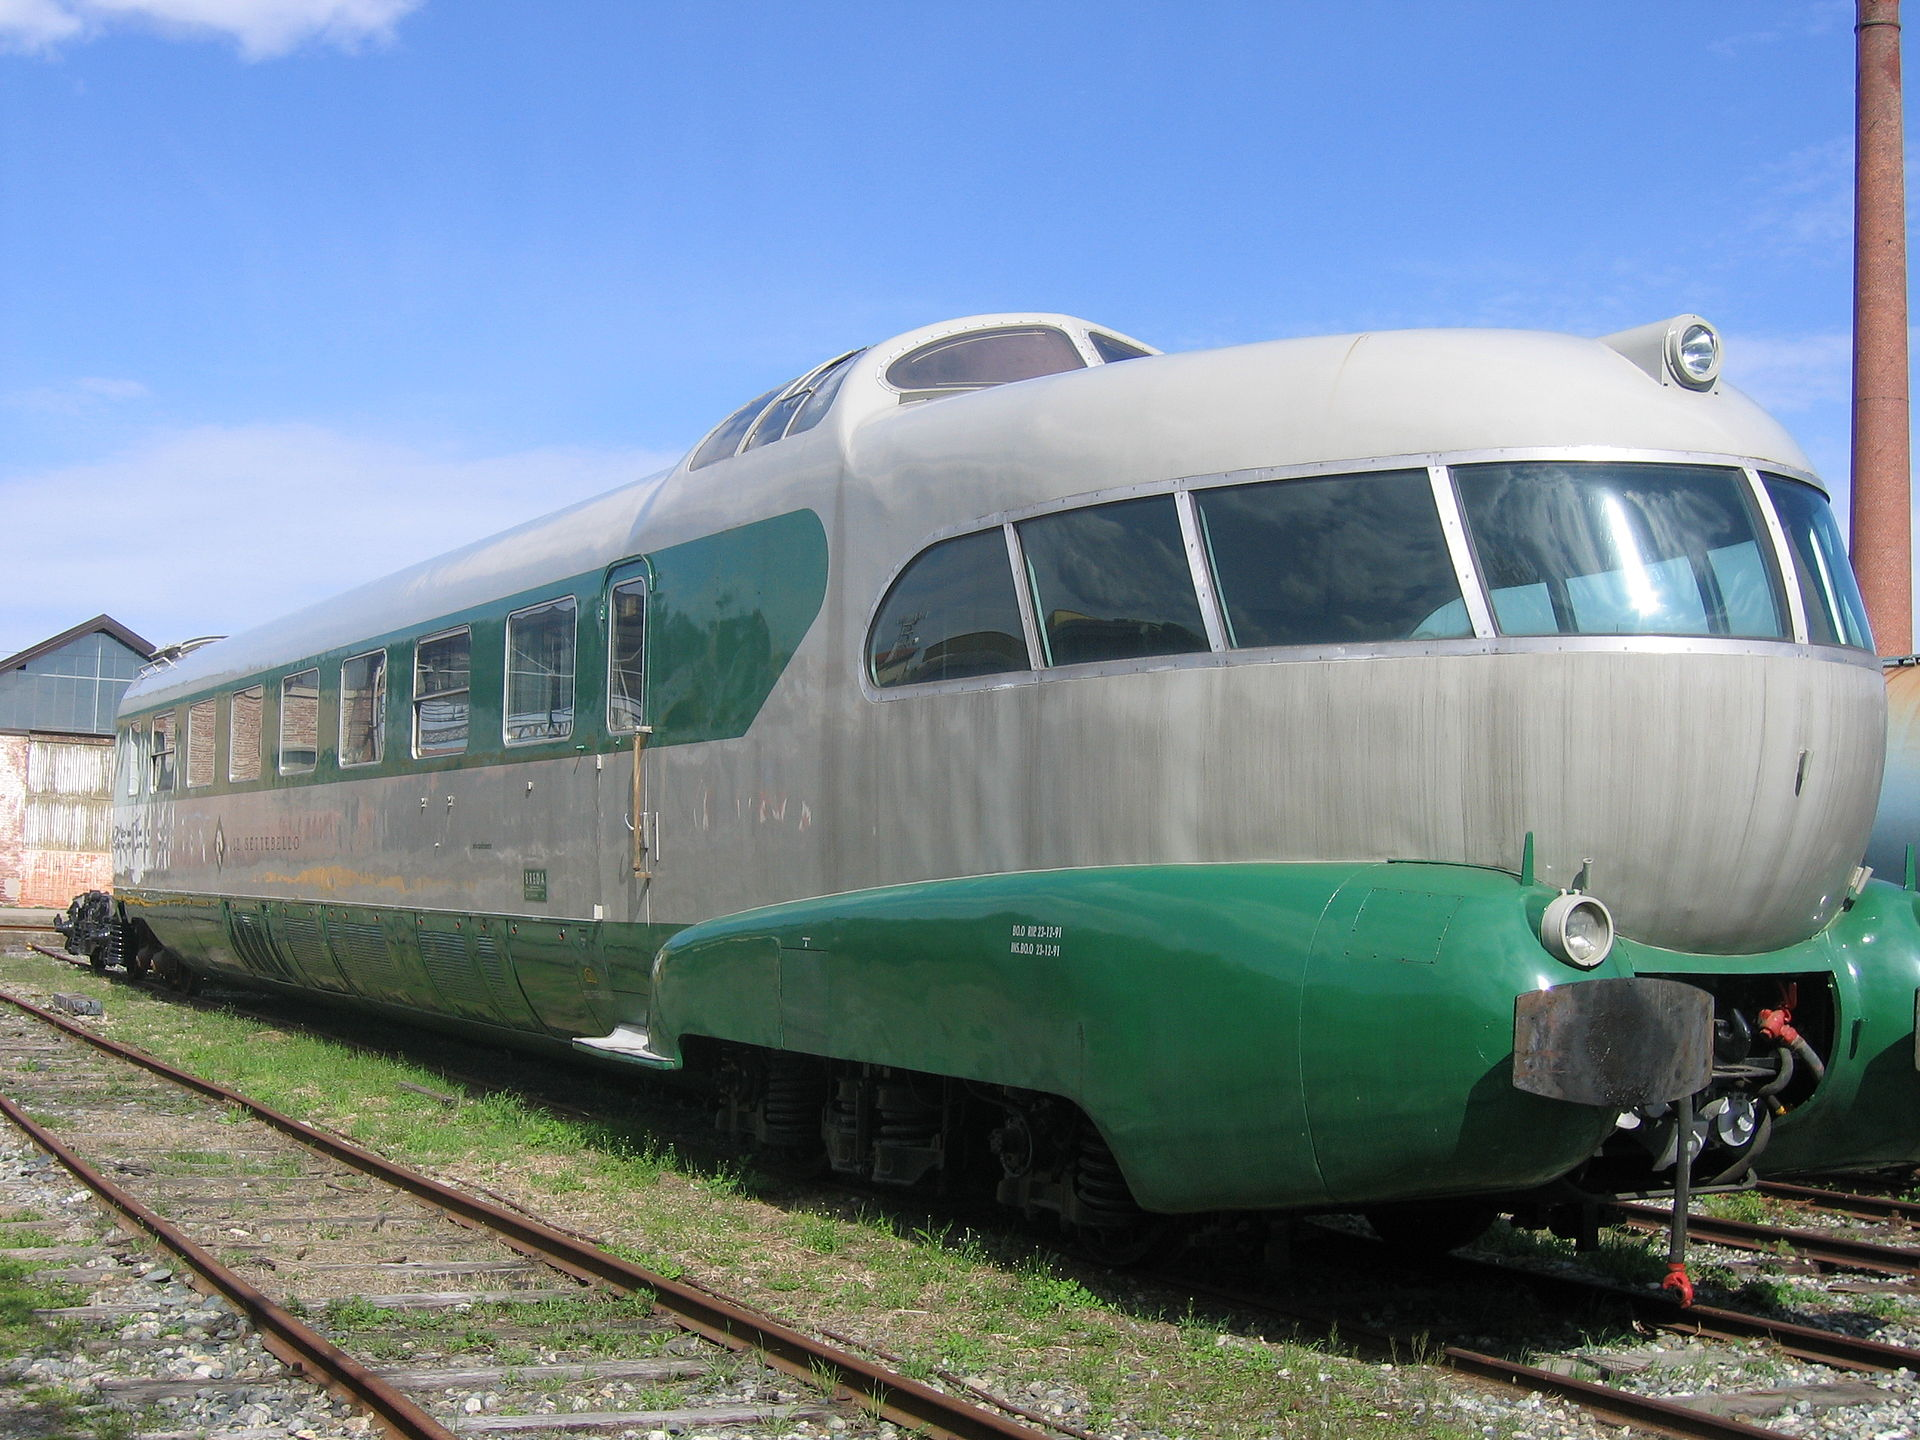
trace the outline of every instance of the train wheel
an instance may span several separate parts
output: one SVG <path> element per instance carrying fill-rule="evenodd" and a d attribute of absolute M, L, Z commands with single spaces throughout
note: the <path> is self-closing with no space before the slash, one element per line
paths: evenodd
<path fill-rule="evenodd" d="M 103 944 L 98 944 L 88 951 L 89 964 L 96 974 L 104 974 L 108 967 L 108 958 L 107 947 Z"/>
<path fill-rule="evenodd" d="M 1099 1266 L 1115 1268 L 1128 1268 L 1148 1263 L 1164 1255 L 1179 1237 L 1178 1225 L 1169 1217 L 1143 1214 L 1129 1223 L 1112 1225 L 1066 1225 L 1073 1250 Z"/>
<path fill-rule="evenodd" d="M 1439 1255 L 1455 1250 L 1480 1237 L 1499 1214 L 1493 1206 L 1473 1201 L 1448 1201 L 1379 1208 L 1365 1212 L 1365 1218 L 1378 1237 L 1391 1248 L 1412 1255 Z"/>

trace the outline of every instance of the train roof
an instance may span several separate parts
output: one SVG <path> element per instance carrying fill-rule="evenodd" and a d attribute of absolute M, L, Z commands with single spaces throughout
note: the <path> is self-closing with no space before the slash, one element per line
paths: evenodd
<path fill-rule="evenodd" d="M 1164 355 L 1117 331 L 1059 314 L 1025 312 L 977 316 L 924 327 L 820 365 L 728 416 L 674 467 L 206 646 L 134 682 L 122 709 L 141 709 L 445 616 L 701 532 L 759 517 L 826 449 L 855 473 L 885 478 L 895 512 L 926 502 L 936 513 L 904 524 L 917 537 L 957 518 L 990 514 L 1094 488 L 1269 467 L 1513 450 L 1687 453 L 1749 459 L 1807 473 L 1807 460 L 1782 426 L 1724 381 L 1700 391 L 1671 383 L 1620 342 L 1533 331 L 1448 329 L 1368 332 Z M 1001 369 L 1058 368 L 980 383 L 955 356 L 972 340 L 1027 336 L 1000 349 Z M 799 429 L 814 394 L 832 386 L 811 427 Z M 1072 349 L 1033 336 L 1045 330 L 1064 334 Z M 770 416 L 786 429 L 762 444 Z"/>

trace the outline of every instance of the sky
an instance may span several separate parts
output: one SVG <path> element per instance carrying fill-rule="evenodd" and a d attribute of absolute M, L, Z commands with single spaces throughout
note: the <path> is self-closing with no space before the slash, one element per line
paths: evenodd
<path fill-rule="evenodd" d="M 1257 0 L 974 0 L 966 6 L 757 0 L 0 0 L 0 656 L 105 611 L 157 643 L 230 632 L 664 466 L 743 400 L 841 351 L 947 317 L 1003 310 L 1066 311 L 1176 350 L 1363 329 L 1496 325 L 1599 335 L 1691 310 L 1725 332 L 1727 378 L 1777 412 L 1842 497 L 1847 475 L 1853 49 L 1851 0 L 1541 4 L 1536 0 Z"/>

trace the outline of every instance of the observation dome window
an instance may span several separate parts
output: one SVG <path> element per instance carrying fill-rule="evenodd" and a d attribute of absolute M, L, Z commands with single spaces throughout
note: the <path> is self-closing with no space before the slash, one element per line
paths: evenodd
<path fill-rule="evenodd" d="M 1027 325 L 973 331 L 940 338 L 918 347 L 892 362 L 884 379 L 911 401 L 967 392 L 1046 375 L 1086 368 L 1086 360 L 1066 333 L 1051 326 Z"/>
<path fill-rule="evenodd" d="M 828 411 L 853 362 L 864 350 L 855 350 L 806 373 L 798 379 L 760 395 L 728 417 L 697 449 L 688 466 L 692 471 L 815 427 Z"/>

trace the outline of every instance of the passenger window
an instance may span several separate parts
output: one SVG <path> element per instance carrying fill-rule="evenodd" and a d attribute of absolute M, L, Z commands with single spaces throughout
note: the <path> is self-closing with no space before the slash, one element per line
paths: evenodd
<path fill-rule="evenodd" d="M 876 685 L 886 688 L 923 682 L 1028 670 L 1030 666 L 1004 532 L 998 528 L 938 543 L 914 559 L 896 581 L 879 610 L 869 637 L 869 674 Z"/>
<path fill-rule="evenodd" d="M 1812 486 L 1774 475 L 1764 475 L 1763 482 L 1789 543 L 1812 643 L 1874 648 L 1864 606 L 1837 527 L 1826 499 Z"/>
<path fill-rule="evenodd" d="M 286 676 L 281 683 L 278 771 L 284 775 L 306 773 L 314 770 L 317 764 L 319 720 L 319 669 L 309 669 Z"/>
<path fill-rule="evenodd" d="M 471 630 L 464 628 L 417 642 L 414 682 L 414 752 L 419 756 L 461 753 L 468 743 L 471 648 Z"/>
<path fill-rule="evenodd" d="M 613 586 L 610 619 L 609 652 L 609 729 L 618 732 L 632 732 L 644 725 L 645 663 L 646 579 L 640 578 Z"/>
<path fill-rule="evenodd" d="M 947 393 L 959 393 L 1086 367 L 1086 362 L 1065 332 L 1046 326 L 1022 326 L 965 333 L 929 342 L 894 361 L 885 373 L 888 384 L 921 398 Z"/>
<path fill-rule="evenodd" d="M 1379 474 L 1291 480 L 1198 491 L 1195 495 L 1227 623 L 1229 643 L 1237 647 L 1345 644 L 1471 636 L 1472 631 L 1424 469 Z"/>
<path fill-rule="evenodd" d="M 343 767 L 378 763 L 383 757 L 386 714 L 385 651 L 375 651 L 345 660 L 341 667 L 340 762 Z"/>
<path fill-rule="evenodd" d="M 509 744 L 568 738 L 572 734 L 575 687 L 576 603 L 572 596 L 519 610 L 508 616 L 506 647 L 507 661 L 504 736 Z"/>
<path fill-rule="evenodd" d="M 734 455 L 744 437 L 763 410 L 785 390 L 787 386 L 781 385 L 757 397 L 728 417 L 698 449 L 689 463 L 689 470 L 696 470 Z"/>
<path fill-rule="evenodd" d="M 157 794 L 171 790 L 174 785 L 176 712 L 168 711 L 154 716 L 152 724 L 152 744 L 149 757 L 150 767 L 150 791 Z"/>
<path fill-rule="evenodd" d="M 1209 648 L 1172 496 L 1160 495 L 1037 517 L 1017 526 L 1025 552 L 1049 666 L 1205 651 Z"/>
<path fill-rule="evenodd" d="M 1522 462 L 1455 467 L 1453 474 L 1498 627 L 1505 634 L 1662 634 L 1786 638 L 1785 608 L 1742 474 L 1724 467 L 1600 462 Z"/>
<path fill-rule="evenodd" d="M 147 731 L 143 724 L 129 727 L 121 733 L 121 744 L 119 760 L 122 790 L 127 797 L 137 797 L 141 792 L 142 761 Z"/>
<path fill-rule="evenodd" d="M 817 426 L 830 409 L 838 392 L 849 374 L 854 363 L 866 350 L 859 350 L 834 363 L 813 382 L 810 394 L 787 429 L 789 435 L 799 434 Z"/>
<path fill-rule="evenodd" d="M 253 686 L 235 692 L 231 697 L 229 720 L 229 756 L 228 779 L 233 782 L 255 781 L 259 778 L 261 770 L 262 740 L 263 686 Z"/>
<path fill-rule="evenodd" d="M 189 789 L 210 785 L 216 777 L 215 739 L 217 715 L 216 700 L 209 698 L 188 706 L 186 724 L 186 784 Z"/>
<path fill-rule="evenodd" d="M 1095 351 L 1105 363 L 1114 363 L 1125 360 L 1149 357 L 1153 352 L 1098 331 L 1089 331 L 1089 338 Z"/>

